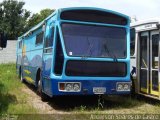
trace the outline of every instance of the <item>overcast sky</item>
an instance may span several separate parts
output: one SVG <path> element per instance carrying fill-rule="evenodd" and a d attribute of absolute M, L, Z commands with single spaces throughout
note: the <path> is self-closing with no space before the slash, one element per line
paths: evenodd
<path fill-rule="evenodd" d="M 123 13 L 131 17 L 136 16 L 138 20 L 154 17 L 160 17 L 160 0 L 22 0 L 26 2 L 25 7 L 25 8 L 33 13 L 39 12 L 42 9 L 49 8 L 54 9 L 68 7 L 77 7 L 75 6 L 84 7 L 82 6 L 96 7 L 108 9 Z M 0 0 L 1 3 L 4 0 Z"/>

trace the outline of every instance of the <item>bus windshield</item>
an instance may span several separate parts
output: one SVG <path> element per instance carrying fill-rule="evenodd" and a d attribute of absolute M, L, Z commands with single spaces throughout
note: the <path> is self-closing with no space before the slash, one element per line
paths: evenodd
<path fill-rule="evenodd" d="M 127 47 L 126 32 L 125 28 L 115 27 L 101 26 L 89 25 L 75 24 L 67 23 L 63 23 L 62 25 L 62 29 L 67 55 L 71 56 L 88 57 L 101 57 L 114 58 L 112 57 L 121 58 L 125 58 L 127 53 Z"/>

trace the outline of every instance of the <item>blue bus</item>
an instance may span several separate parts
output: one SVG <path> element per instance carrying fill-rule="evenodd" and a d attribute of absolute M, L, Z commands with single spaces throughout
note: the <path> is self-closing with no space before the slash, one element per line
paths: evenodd
<path fill-rule="evenodd" d="M 52 96 L 73 95 L 98 95 L 105 94 L 109 95 L 128 94 L 130 93 L 130 88 L 131 84 L 130 77 L 130 26 L 129 28 L 130 21 L 128 16 L 112 11 L 98 8 L 79 7 L 75 8 L 62 8 L 57 10 L 40 23 L 18 38 L 17 47 L 17 61 L 16 68 L 22 82 L 24 80 L 35 85 L 40 93 L 43 101 L 47 96 L 54 97 Z"/>

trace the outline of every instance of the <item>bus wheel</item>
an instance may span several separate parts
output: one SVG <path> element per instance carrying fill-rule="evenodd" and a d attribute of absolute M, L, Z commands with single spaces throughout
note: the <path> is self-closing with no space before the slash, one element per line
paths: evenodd
<path fill-rule="evenodd" d="M 43 94 L 42 88 L 42 84 L 40 79 L 38 82 L 38 84 L 37 91 L 41 98 L 41 100 L 45 102 L 49 100 L 49 96 L 47 96 L 44 92 Z"/>
<path fill-rule="evenodd" d="M 133 97 L 135 94 L 135 83 L 133 78 L 131 74 L 132 87 L 131 85 L 131 93 Z"/>
<path fill-rule="evenodd" d="M 23 84 L 24 81 L 22 73 L 22 70 L 20 73 L 20 80 Z"/>
<path fill-rule="evenodd" d="M 38 81 L 37 90 L 38 94 L 40 94 L 42 89 L 41 87 L 41 83 L 40 80 Z"/>
<path fill-rule="evenodd" d="M 18 78 L 21 79 L 21 68 L 20 66 L 19 71 Z"/>

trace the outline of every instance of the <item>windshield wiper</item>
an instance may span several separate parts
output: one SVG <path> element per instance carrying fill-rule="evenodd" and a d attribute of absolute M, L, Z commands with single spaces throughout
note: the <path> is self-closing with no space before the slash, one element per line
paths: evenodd
<path fill-rule="evenodd" d="M 118 60 L 116 56 L 112 50 L 111 52 L 109 48 L 108 50 L 108 44 L 107 43 L 108 39 L 107 38 L 105 42 L 106 42 L 104 45 L 105 52 L 107 52 L 108 56 L 112 58 L 114 62 L 118 62 Z M 92 52 L 93 45 L 93 41 L 90 41 L 88 38 L 87 36 L 87 39 L 89 48 L 88 46 L 87 51 L 85 55 L 80 58 L 85 59 L 91 56 Z"/>
<path fill-rule="evenodd" d="M 88 46 L 86 54 L 81 57 L 83 59 L 90 57 L 92 53 L 93 43 L 94 42 L 90 42 L 87 36 L 87 39 L 89 47 Z"/>
<path fill-rule="evenodd" d="M 108 50 L 108 44 L 107 43 L 108 39 L 106 39 L 106 44 L 104 46 L 105 52 L 107 52 L 107 53 L 111 58 L 112 56 L 112 59 L 116 62 L 118 62 L 118 60 L 116 56 L 113 51 L 111 53 L 109 48 Z"/>

